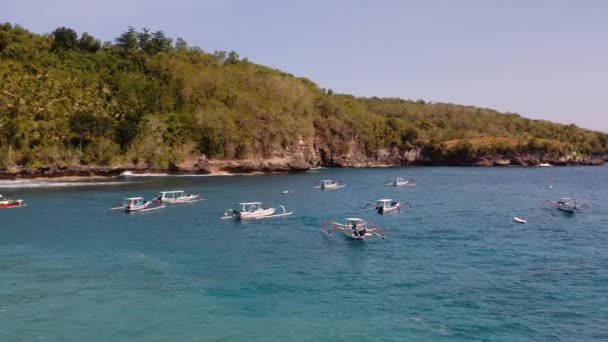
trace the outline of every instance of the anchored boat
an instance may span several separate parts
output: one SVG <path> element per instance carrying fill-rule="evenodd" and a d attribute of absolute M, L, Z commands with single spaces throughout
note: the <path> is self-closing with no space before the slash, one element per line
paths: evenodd
<path fill-rule="evenodd" d="M 246 202 L 242 203 L 238 203 L 237 205 L 241 209 L 228 209 L 223 215 L 222 219 L 234 219 L 238 220 L 251 219 L 258 219 L 276 217 L 287 216 L 293 214 L 293 212 L 287 212 L 284 206 L 280 205 L 276 208 L 272 207 L 263 207 L 261 202 Z M 282 208 L 282 212 L 277 213 L 277 208 Z"/>
<path fill-rule="evenodd" d="M 399 177 L 400 178 L 395 178 L 390 181 L 386 183 L 386 185 L 393 186 L 398 186 L 396 187 L 403 186 L 415 186 L 416 184 L 415 180 L 411 179 L 407 179 Z"/>
<path fill-rule="evenodd" d="M 19 200 L 5 199 L 0 194 L 0 208 L 13 208 L 22 207 L 26 206 L 24 200 L 18 199 Z"/>
<path fill-rule="evenodd" d="M 541 202 L 541 207 L 551 210 L 556 209 L 563 212 L 571 214 L 578 212 L 586 212 L 590 209 L 589 205 L 585 202 L 580 201 L 576 199 L 570 198 L 563 198 L 556 201 L 546 200 L 542 203 Z"/>
<path fill-rule="evenodd" d="M 158 193 L 157 199 L 163 203 L 175 204 L 180 203 L 191 203 L 201 201 L 205 199 L 200 198 L 200 194 L 187 194 L 182 190 L 177 190 L 175 191 L 166 191 Z"/>
<path fill-rule="evenodd" d="M 393 212 L 396 211 L 401 211 L 402 203 L 395 201 L 391 199 L 378 199 L 375 205 L 370 204 L 366 204 L 365 209 L 370 208 L 377 211 L 380 214 Z M 404 202 L 403 205 L 408 211 L 412 208 L 411 204 Z"/>
<path fill-rule="evenodd" d="M 133 197 L 129 198 L 125 198 L 122 205 L 116 206 L 110 209 L 115 210 L 123 210 L 126 212 L 142 212 L 160 209 L 166 207 L 161 202 L 156 199 L 147 201 L 144 200 L 143 197 Z"/>
<path fill-rule="evenodd" d="M 314 188 L 323 189 L 323 190 L 336 189 L 341 188 L 347 186 L 341 182 L 332 180 L 323 180 L 317 184 Z"/>
<path fill-rule="evenodd" d="M 320 228 L 321 232 L 331 236 L 334 230 L 341 230 L 345 236 L 351 239 L 358 240 L 363 240 L 367 237 L 379 237 L 383 239 L 385 238 L 384 232 L 382 228 L 378 227 L 373 223 L 359 218 L 346 218 L 344 223 L 335 222 L 330 220 L 323 221 Z"/>

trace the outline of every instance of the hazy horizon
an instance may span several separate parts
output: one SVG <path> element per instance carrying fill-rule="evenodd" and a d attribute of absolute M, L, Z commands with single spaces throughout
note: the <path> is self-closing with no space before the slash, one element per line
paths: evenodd
<path fill-rule="evenodd" d="M 608 78 L 608 24 L 605 20 L 608 4 L 600 1 L 559 1 L 527 3 L 522 1 L 493 2 L 470 0 L 457 2 L 427 1 L 319 1 L 276 3 L 268 0 L 253 2 L 235 0 L 223 1 L 149 1 L 143 2 L 110 0 L 85 4 L 75 0 L 63 0 L 52 2 L 26 0 L 4 4 L 0 21 L 18 24 L 36 33 L 49 33 L 58 26 L 71 27 L 80 33 L 87 32 L 104 41 L 111 41 L 129 26 L 163 31 L 171 38 L 182 37 L 192 46 L 197 46 L 206 51 L 233 50 L 252 61 L 310 79 L 322 87 L 359 96 L 394 97 L 486 107 L 535 119 L 543 119 L 608 132 L 608 117 L 602 107 L 603 86 Z"/>

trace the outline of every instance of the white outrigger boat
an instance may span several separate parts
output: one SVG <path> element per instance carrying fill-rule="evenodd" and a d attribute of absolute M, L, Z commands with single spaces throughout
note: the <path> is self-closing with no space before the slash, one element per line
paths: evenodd
<path fill-rule="evenodd" d="M 323 180 L 317 184 L 314 188 L 325 190 L 342 188 L 346 186 L 346 185 L 338 181 L 330 180 Z"/>
<path fill-rule="evenodd" d="M 284 206 L 280 204 L 277 208 L 276 208 L 272 207 L 263 207 L 261 202 L 246 202 L 237 204 L 241 209 L 228 209 L 224 214 L 223 219 L 233 219 L 237 220 L 252 219 L 259 219 L 277 217 L 287 216 L 293 214 L 293 212 L 287 212 Z M 282 213 L 277 213 L 277 209 L 278 207 L 282 209 Z"/>
<path fill-rule="evenodd" d="M 24 200 L 18 199 L 19 200 L 5 199 L 0 194 L 0 208 L 15 208 L 22 207 L 26 206 Z"/>
<path fill-rule="evenodd" d="M 122 205 L 116 206 L 110 209 L 115 210 L 123 210 L 128 213 L 133 212 L 142 212 L 160 209 L 166 207 L 161 202 L 156 199 L 146 201 L 141 197 L 133 197 L 129 198 L 125 198 Z"/>
<path fill-rule="evenodd" d="M 334 230 L 341 230 L 345 236 L 351 239 L 358 240 L 363 240 L 367 237 L 378 237 L 385 239 L 384 232 L 382 228 L 376 226 L 371 222 L 358 218 L 346 218 L 344 223 L 340 223 L 329 220 L 323 221 L 321 225 L 321 232 L 331 236 Z"/>
<path fill-rule="evenodd" d="M 200 194 L 187 194 L 182 190 L 177 190 L 175 191 L 163 191 L 158 194 L 157 199 L 163 203 L 175 204 L 180 203 L 191 203 L 205 200 L 200 198 Z"/>
<path fill-rule="evenodd" d="M 552 209 L 556 209 L 563 212 L 567 213 L 572 214 L 576 212 L 586 212 L 590 209 L 589 205 L 585 202 L 581 202 L 575 199 L 571 198 L 563 198 L 556 201 L 546 200 L 541 204 L 541 207 L 552 210 Z"/>
<path fill-rule="evenodd" d="M 399 177 L 400 178 L 395 178 L 390 181 L 386 183 L 386 185 L 393 186 L 398 186 L 396 187 L 403 186 L 415 186 L 416 184 L 415 180 L 411 179 L 407 179 Z"/>
<path fill-rule="evenodd" d="M 397 211 L 401 211 L 402 203 L 397 201 L 393 201 L 392 199 L 378 199 L 375 205 L 369 204 L 365 204 L 364 210 L 369 208 L 376 211 L 381 214 L 393 212 Z M 405 202 L 404 201 L 403 206 L 407 206 L 407 210 L 411 210 L 413 206 L 409 203 Z"/>

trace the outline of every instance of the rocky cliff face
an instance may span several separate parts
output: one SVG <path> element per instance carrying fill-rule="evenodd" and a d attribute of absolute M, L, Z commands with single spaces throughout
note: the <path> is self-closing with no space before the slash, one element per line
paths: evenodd
<path fill-rule="evenodd" d="M 433 159 L 425 149 L 420 147 L 404 150 L 396 148 L 381 148 L 370 154 L 366 153 L 362 144 L 352 141 L 348 145 L 347 151 L 340 154 L 334 153 L 321 142 L 300 140 L 297 144 L 284 150 L 272 152 L 272 156 L 268 158 L 254 158 L 239 160 L 230 160 L 208 159 L 204 156 L 193 157 L 165 169 L 151 168 L 147 165 L 135 164 L 104 166 L 95 166 L 79 165 L 71 167 L 52 166 L 36 168 L 16 168 L 0 169 L 0 178 L 68 177 L 117 176 L 126 171 L 138 173 L 209 174 L 252 174 L 298 172 L 317 166 L 338 167 L 369 167 L 411 165 L 493 166 L 532 166 L 544 163 L 558 166 L 565 165 L 600 165 L 605 163 L 608 156 L 583 156 L 573 153 L 566 155 L 521 154 L 505 155 L 473 155 L 464 160 Z"/>

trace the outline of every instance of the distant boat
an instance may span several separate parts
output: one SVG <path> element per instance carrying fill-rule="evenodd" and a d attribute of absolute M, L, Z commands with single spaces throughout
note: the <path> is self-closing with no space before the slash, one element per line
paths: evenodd
<path fill-rule="evenodd" d="M 128 213 L 135 212 L 141 212 L 155 210 L 165 208 L 165 206 L 159 201 L 157 199 L 146 201 L 141 197 L 132 197 L 130 198 L 125 198 L 122 205 L 118 205 L 110 209 L 113 210 L 123 210 Z"/>
<path fill-rule="evenodd" d="M 223 217 L 220 219 L 233 219 L 237 220 L 252 219 L 258 219 L 276 217 L 287 216 L 293 214 L 293 212 L 286 212 L 285 206 L 281 205 L 276 208 L 272 207 L 263 207 L 262 202 L 245 202 L 236 204 L 241 208 L 239 209 L 229 209 L 225 212 Z M 282 213 L 277 213 L 277 208 L 280 208 L 282 209 Z"/>
<path fill-rule="evenodd" d="M 547 163 L 541 163 L 536 166 L 540 167 L 551 167 L 554 165 Z"/>
<path fill-rule="evenodd" d="M 200 194 L 187 194 L 181 190 L 175 191 L 166 191 L 158 193 L 157 199 L 164 203 L 170 203 L 174 204 L 179 203 L 191 203 L 196 202 L 204 200 L 200 198 Z"/>
<path fill-rule="evenodd" d="M 513 221 L 517 223 L 523 224 L 527 223 L 527 220 L 517 217 L 513 217 Z"/>
<path fill-rule="evenodd" d="M 386 183 L 386 185 L 399 187 L 400 186 L 415 186 L 416 184 L 415 180 L 411 179 L 407 179 L 399 177 L 400 178 L 395 178 L 390 181 Z"/>
<path fill-rule="evenodd" d="M 345 237 L 355 240 L 363 240 L 367 237 L 379 237 L 385 240 L 385 237 L 383 229 L 368 221 L 358 218 L 346 218 L 344 223 L 335 222 L 330 220 L 323 221 L 321 225 L 321 232 L 331 236 L 334 230 L 342 231 Z"/>
<path fill-rule="evenodd" d="M 572 214 L 576 212 L 588 212 L 590 208 L 586 202 L 571 198 L 562 198 L 556 201 L 546 200 L 540 204 L 542 208 L 549 209 L 556 209 L 563 212 L 567 213 Z"/>
<path fill-rule="evenodd" d="M 391 199 L 378 199 L 375 205 L 369 204 L 365 204 L 364 210 L 369 208 L 375 210 L 381 214 L 388 213 L 396 211 L 400 211 L 402 203 L 398 202 Z M 402 204 L 407 205 L 406 209 L 409 210 L 413 207 L 407 202 Z"/>
<path fill-rule="evenodd" d="M 317 184 L 314 188 L 323 189 L 323 190 L 336 189 L 341 188 L 346 186 L 346 185 L 338 181 L 330 180 L 322 180 L 321 182 Z"/>
<path fill-rule="evenodd" d="M 2 195 L 0 195 L 0 208 L 14 208 L 21 207 L 25 206 L 24 200 L 19 200 L 21 199 L 16 200 L 8 199 L 4 199 L 3 200 Z"/>

